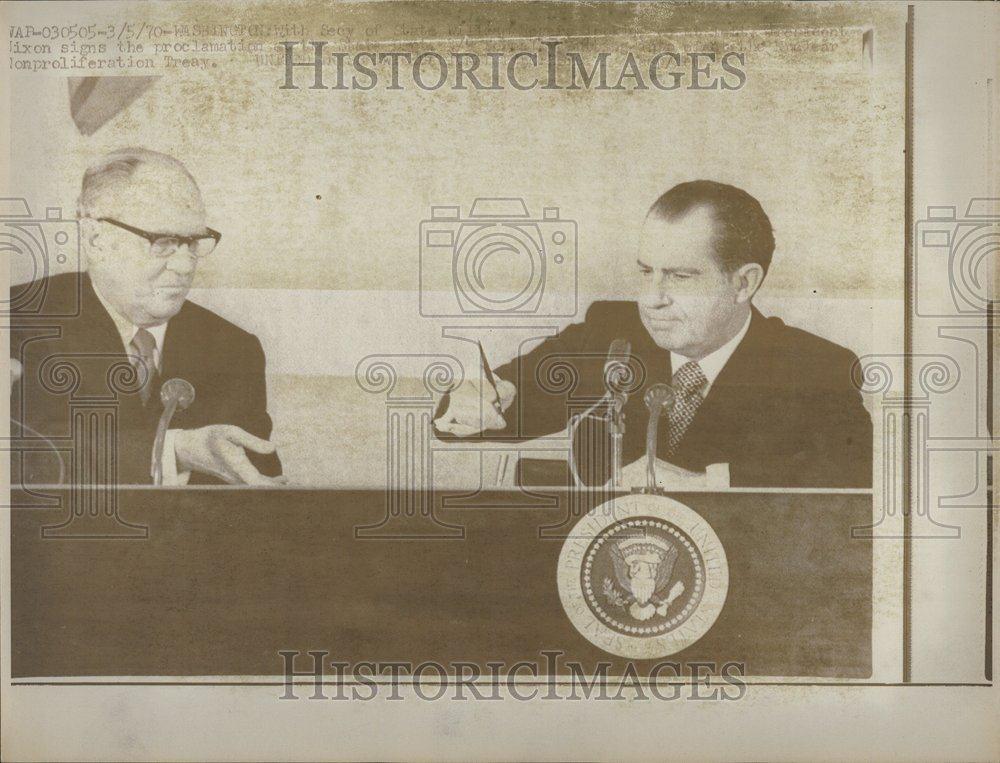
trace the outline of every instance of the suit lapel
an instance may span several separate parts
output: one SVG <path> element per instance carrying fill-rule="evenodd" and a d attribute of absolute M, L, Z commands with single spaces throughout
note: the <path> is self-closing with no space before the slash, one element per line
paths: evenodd
<path fill-rule="evenodd" d="M 186 301 L 180 311 L 168 323 L 164 338 L 164 345 L 162 349 L 161 366 L 161 376 L 166 379 L 176 376 L 183 376 L 187 370 L 184 366 L 184 354 L 181 350 L 185 340 L 184 317 L 187 306 Z"/>
<path fill-rule="evenodd" d="M 161 352 L 159 373 L 155 379 L 150 401 L 145 408 L 160 411 L 159 388 L 162 382 L 173 377 L 190 378 L 195 369 L 190 368 L 186 362 L 193 354 L 189 352 L 185 353 L 183 349 L 191 340 L 191 332 L 187 330 L 189 305 L 186 300 L 180 311 L 168 323 Z M 118 329 L 94 290 L 89 277 L 85 275 L 83 293 L 84 321 L 75 321 L 71 328 L 79 325 L 86 335 L 77 341 L 77 346 L 88 348 L 92 352 L 126 354 Z"/>
<path fill-rule="evenodd" d="M 84 370 L 85 384 L 95 394 L 103 396 L 108 393 L 108 370 L 115 362 L 131 362 L 116 324 L 97 295 L 89 276 L 84 273 L 81 294 L 81 316 L 67 322 L 64 345 L 74 354 L 84 354 L 78 361 Z M 118 392 L 120 424 L 124 425 L 146 417 L 138 392 Z M 158 395 L 158 389 L 154 387 L 153 393 Z"/>
<path fill-rule="evenodd" d="M 81 320 L 71 321 L 68 333 L 73 333 L 78 326 L 83 336 L 74 342 L 77 346 L 86 348 L 88 352 L 117 353 L 126 354 L 121 336 L 113 320 L 96 294 L 89 276 L 85 274 L 83 279 Z"/>
<path fill-rule="evenodd" d="M 762 347 L 765 319 L 754 307 L 747 333 L 718 375 L 679 445 L 678 454 L 682 459 L 687 456 L 722 457 L 724 451 L 723 446 L 732 441 L 746 419 L 746 415 L 758 393 L 761 375 L 759 366 L 766 356 L 766 348 Z"/>
<path fill-rule="evenodd" d="M 192 319 L 190 302 L 185 301 L 180 311 L 169 321 L 165 335 L 160 377 L 162 382 L 175 378 L 180 378 L 190 383 L 195 389 L 195 401 L 189 408 L 176 411 L 171 424 L 182 428 L 198 417 L 197 411 L 201 409 L 207 394 L 205 379 L 206 368 L 202 365 L 206 362 L 206 355 L 204 351 L 204 337 L 199 334 L 200 327 Z"/>

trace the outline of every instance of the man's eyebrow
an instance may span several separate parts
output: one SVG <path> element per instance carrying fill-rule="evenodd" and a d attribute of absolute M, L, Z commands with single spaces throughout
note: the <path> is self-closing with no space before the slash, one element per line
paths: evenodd
<path fill-rule="evenodd" d="M 696 268 L 660 268 L 659 270 L 666 274 L 683 274 L 698 275 L 704 272 L 700 269 Z M 638 259 L 636 261 L 641 268 L 649 270 L 658 270 Z"/>

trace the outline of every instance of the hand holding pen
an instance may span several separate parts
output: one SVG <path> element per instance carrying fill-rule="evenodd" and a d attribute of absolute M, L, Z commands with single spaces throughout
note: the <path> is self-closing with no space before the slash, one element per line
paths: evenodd
<path fill-rule="evenodd" d="M 466 379 L 449 392 L 447 410 L 433 422 L 438 431 L 451 433 L 457 436 L 470 436 L 486 431 L 494 431 L 506 429 L 507 423 L 503 415 L 512 403 L 517 391 L 513 384 L 494 375 L 487 359 L 481 343 L 479 343 L 480 360 L 482 368 L 482 382 L 478 379 Z"/>

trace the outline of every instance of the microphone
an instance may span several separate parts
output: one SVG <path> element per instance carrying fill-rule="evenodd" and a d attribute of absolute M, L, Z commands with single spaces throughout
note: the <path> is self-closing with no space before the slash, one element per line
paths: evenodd
<path fill-rule="evenodd" d="M 629 358 L 631 351 L 631 344 L 626 339 L 616 338 L 611 342 L 603 370 L 605 388 L 610 396 L 615 400 L 619 395 L 623 400 L 627 399 L 624 389 L 630 380 L 632 373 L 629 363 Z"/>
<path fill-rule="evenodd" d="M 154 484 L 158 486 L 162 485 L 163 476 L 162 469 L 162 460 L 165 436 L 171 420 L 178 409 L 183 411 L 195 400 L 195 391 L 193 386 L 185 380 L 178 378 L 173 378 L 161 384 L 160 397 L 164 409 L 159 420 L 154 441 L 151 460 L 151 474 Z"/>
<path fill-rule="evenodd" d="M 669 385 L 662 383 L 658 383 L 649 388 L 644 397 L 644 401 L 650 413 L 647 429 L 646 447 L 647 457 L 647 492 L 656 492 L 655 463 L 657 455 L 658 427 L 659 420 L 666 408 L 674 403 L 675 393 Z"/>
<path fill-rule="evenodd" d="M 604 396 L 585 411 L 570 418 L 568 431 L 569 437 L 569 467 L 574 484 L 578 487 L 586 486 L 576 466 L 576 433 L 583 420 L 593 417 L 610 422 L 612 445 L 612 485 L 619 486 L 621 482 L 621 461 L 624 430 L 624 407 L 627 400 L 626 388 L 633 378 L 633 374 L 628 362 L 632 346 L 626 339 L 616 338 L 611 342 L 602 373 L 605 390 Z M 599 414 L 594 413 L 599 409 L 603 411 Z"/>
<path fill-rule="evenodd" d="M 622 483 L 622 455 L 625 430 L 624 408 L 628 399 L 626 390 L 633 377 L 632 370 L 629 365 L 631 346 L 627 339 L 615 338 L 611 343 L 604 369 L 604 380 L 606 391 L 606 396 L 610 396 L 610 428 L 612 444 L 612 485 L 619 488 Z"/>

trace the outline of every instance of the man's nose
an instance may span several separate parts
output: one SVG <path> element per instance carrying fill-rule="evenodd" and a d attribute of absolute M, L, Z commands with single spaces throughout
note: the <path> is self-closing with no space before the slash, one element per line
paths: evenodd
<path fill-rule="evenodd" d="M 673 300 L 669 290 L 667 281 L 665 276 L 661 275 L 651 279 L 648 286 L 644 291 L 643 295 L 650 306 L 671 305 Z"/>
<path fill-rule="evenodd" d="M 196 268 L 197 261 L 188 244 L 180 244 L 171 254 L 166 261 L 165 267 L 175 273 L 185 275 L 193 272 Z"/>

